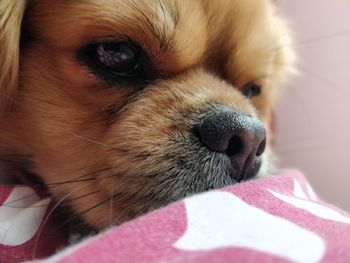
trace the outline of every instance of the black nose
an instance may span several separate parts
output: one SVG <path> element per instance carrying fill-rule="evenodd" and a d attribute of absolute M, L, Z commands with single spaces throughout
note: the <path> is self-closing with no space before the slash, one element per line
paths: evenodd
<path fill-rule="evenodd" d="M 236 112 L 227 108 L 223 109 L 218 109 L 207 114 L 202 120 L 199 125 L 195 126 L 194 132 L 200 139 L 204 146 L 213 151 L 225 153 L 230 158 L 232 167 L 231 175 L 235 180 L 240 181 L 255 176 L 261 165 L 261 156 L 265 150 L 266 140 L 266 133 L 263 125 L 258 118 L 242 113 Z"/>

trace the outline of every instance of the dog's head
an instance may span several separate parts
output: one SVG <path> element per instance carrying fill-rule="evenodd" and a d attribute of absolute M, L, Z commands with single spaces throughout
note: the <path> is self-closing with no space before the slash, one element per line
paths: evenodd
<path fill-rule="evenodd" d="M 1 1 L 0 6 L 0 73 L 1 133 L 0 151 L 3 156 L 25 156 L 31 163 L 25 169 L 40 176 L 55 197 L 66 203 L 98 229 L 107 226 L 112 221 L 121 222 L 143 212 L 194 193 L 216 188 L 265 174 L 270 163 L 265 152 L 266 132 L 280 82 L 291 67 L 293 58 L 285 23 L 278 15 L 272 0 L 205 0 L 201 1 L 165 0 L 94 0 L 60 1 L 33 0 L 29 1 Z"/>

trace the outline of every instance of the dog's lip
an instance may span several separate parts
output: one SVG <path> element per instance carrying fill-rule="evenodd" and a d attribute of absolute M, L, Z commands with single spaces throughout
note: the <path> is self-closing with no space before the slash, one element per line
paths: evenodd
<path fill-rule="evenodd" d="M 227 171 L 231 178 L 234 182 L 241 182 L 249 180 L 255 177 L 258 173 L 261 167 L 262 163 L 262 156 L 258 156 L 250 158 L 246 161 L 244 167 L 241 169 L 235 169 L 231 162 L 230 158 L 226 155 L 223 154 L 222 158 L 224 158 Z"/>
<path fill-rule="evenodd" d="M 251 158 L 254 160 L 248 159 L 246 162 L 241 174 L 239 178 L 239 182 L 244 181 L 251 179 L 255 177 L 259 171 L 262 163 L 262 159 L 261 156 L 256 156 L 258 157 Z"/>

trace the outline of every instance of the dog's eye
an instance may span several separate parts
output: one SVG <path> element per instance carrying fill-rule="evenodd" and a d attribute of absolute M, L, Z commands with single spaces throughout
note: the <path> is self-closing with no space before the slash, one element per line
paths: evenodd
<path fill-rule="evenodd" d="M 138 46 L 130 42 L 117 42 L 97 43 L 91 44 L 81 50 L 79 56 L 93 71 L 109 82 L 115 83 L 124 82 L 130 82 L 138 84 L 153 79 L 155 75 L 153 67 L 144 51 Z"/>
<path fill-rule="evenodd" d="M 133 74 L 134 71 L 140 70 L 140 58 L 137 51 L 132 46 L 125 43 L 113 44 L 112 42 L 107 44 L 100 44 L 96 45 L 94 52 L 96 57 L 96 62 L 99 63 L 117 74 L 122 74 L 120 75 L 129 74 Z"/>
<path fill-rule="evenodd" d="M 261 86 L 255 83 L 249 83 L 245 85 L 244 85 L 242 89 L 242 94 L 247 97 L 250 98 L 257 96 L 261 94 Z"/>

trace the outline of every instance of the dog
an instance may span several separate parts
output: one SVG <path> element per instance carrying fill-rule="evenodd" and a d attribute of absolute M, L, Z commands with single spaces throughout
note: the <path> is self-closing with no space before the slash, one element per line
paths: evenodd
<path fill-rule="evenodd" d="M 141 214 L 192 194 L 218 188 L 270 174 L 273 168 L 269 139 L 271 118 L 281 84 L 293 69 L 295 56 L 287 23 L 272 0 L 103 0 L 51 1 L 43 0 L 11 1 L 1 0 L 0 5 L 0 73 L 0 156 L 7 177 L 38 185 L 44 185 L 57 202 L 81 217 L 87 224 L 99 230 L 131 219 Z"/>

